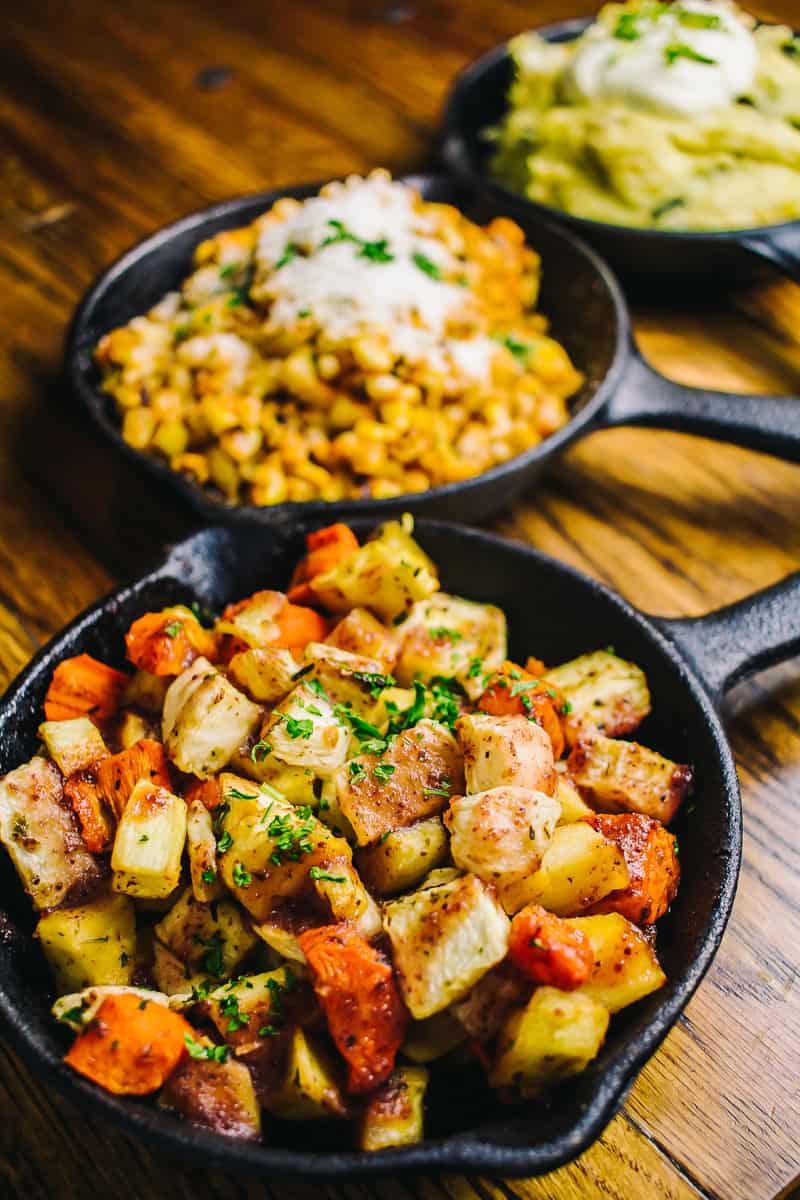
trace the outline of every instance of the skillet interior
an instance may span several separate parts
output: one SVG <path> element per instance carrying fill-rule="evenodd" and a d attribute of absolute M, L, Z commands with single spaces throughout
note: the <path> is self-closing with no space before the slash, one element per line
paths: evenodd
<path fill-rule="evenodd" d="M 667 754 L 696 764 L 697 778 L 693 813 L 683 812 L 675 826 L 680 838 L 683 880 L 674 908 L 659 924 L 659 952 L 669 980 L 665 989 L 614 1018 L 608 1042 L 592 1069 L 554 1092 L 548 1101 L 507 1108 L 486 1090 L 476 1072 L 436 1082 L 431 1091 L 427 1141 L 421 1146 L 365 1157 L 341 1151 L 341 1130 L 285 1124 L 269 1133 L 269 1146 L 220 1139 L 159 1112 L 151 1105 L 108 1095 L 63 1067 L 64 1040 L 47 1015 L 52 990 L 39 948 L 29 939 L 34 920 L 5 853 L 0 858 L 0 1010 L 15 1044 L 34 1068 L 47 1071 L 54 1084 L 174 1154 L 191 1150 L 195 1164 L 218 1163 L 232 1169 L 335 1175 L 376 1172 L 479 1170 L 497 1175 L 543 1173 L 576 1156 L 599 1134 L 620 1103 L 632 1078 L 669 1030 L 711 961 L 732 904 L 739 860 L 740 814 L 735 770 L 721 727 L 706 693 L 666 639 L 649 622 L 618 597 L 569 568 L 516 543 L 471 530 L 421 522 L 417 536 L 439 565 L 444 588 L 503 606 L 509 615 L 512 654 L 536 653 L 553 662 L 608 643 L 646 669 L 655 710 L 641 730 L 642 740 Z M 64 657 L 84 650 L 121 665 L 122 633 L 133 618 L 148 608 L 195 598 L 215 609 L 262 586 L 283 586 L 303 543 L 299 532 L 283 543 L 267 530 L 252 528 L 207 530 L 177 547 L 168 565 L 95 606 L 41 651 L 8 692 L 0 712 L 0 773 L 9 770 L 34 753 L 42 701 L 54 665 Z M 355 526 L 365 533 L 372 524 L 362 520 Z"/>
<path fill-rule="evenodd" d="M 167 291 L 175 288 L 188 273 L 193 250 L 199 242 L 223 230 L 252 221 L 282 196 L 306 197 L 319 191 L 319 183 L 232 200 L 184 219 L 138 244 L 104 273 L 87 294 L 76 313 L 67 339 L 66 364 L 69 380 L 95 424 L 122 453 L 178 494 L 208 520 L 258 522 L 274 525 L 317 514 L 330 520 L 362 511 L 378 515 L 403 510 L 409 499 L 292 503 L 261 508 L 228 505 L 171 470 L 166 464 L 125 444 L 110 399 L 99 390 L 99 374 L 91 355 L 101 335 L 147 310 Z M 415 512 L 464 521 L 477 520 L 507 504 L 534 477 L 545 458 L 576 437 L 612 391 L 622 369 L 628 322 L 617 283 L 594 254 L 575 239 L 538 218 L 515 215 L 544 261 L 541 308 L 550 318 L 553 335 L 564 344 L 587 381 L 572 403 L 574 416 L 570 423 L 538 446 L 477 477 L 413 496 Z M 413 176 L 408 181 L 420 188 L 426 199 L 453 204 L 481 224 L 510 210 L 508 203 L 476 198 L 452 177 Z"/>

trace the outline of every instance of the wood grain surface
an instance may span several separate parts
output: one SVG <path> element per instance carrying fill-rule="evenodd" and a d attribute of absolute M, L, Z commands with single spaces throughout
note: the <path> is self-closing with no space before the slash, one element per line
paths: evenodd
<path fill-rule="evenodd" d="M 114 581 L 156 557 L 161 543 L 188 530 L 188 520 L 119 465 L 84 427 L 59 382 L 61 342 L 72 307 L 93 275 L 137 238 L 187 211 L 234 194 L 382 165 L 397 173 L 433 162 L 436 119 L 451 75 L 484 49 L 527 26 L 593 10 L 578 0 L 440 0 L 386 3 L 381 0 L 120 0 L 29 0 L 4 9 L 0 64 L 0 687 L 10 681 L 40 644 Z M 0 1051 L 0 1194 L 38 1200 L 133 1197 L 270 1197 L 276 1200 L 510 1200 L 686 1200 L 690 1197 L 761 1200 L 790 1195 L 800 1170 L 800 820 L 800 673 L 795 662 L 742 686 L 729 699 L 727 716 L 743 787 L 746 830 L 743 871 L 731 925 L 710 975 L 600 1141 L 575 1163 L 543 1179 L 499 1184 L 458 1178 L 321 1187 L 211 1175 L 189 1161 L 168 1163 L 51 1094 L 6 1048 Z M 600 577 L 647 611 L 668 615 L 701 613 L 776 580 L 800 565 L 800 468 L 731 447 L 648 429 L 595 433 L 570 451 L 535 492 L 498 522 L 500 528 Z M 635 314 L 644 353 L 666 373 L 685 382 L 745 391 L 800 392 L 800 289 L 773 276 L 757 288 L 666 309 L 655 288 L 649 305 Z M 797 20 L 797 0 L 752 6 L 765 19 Z"/>

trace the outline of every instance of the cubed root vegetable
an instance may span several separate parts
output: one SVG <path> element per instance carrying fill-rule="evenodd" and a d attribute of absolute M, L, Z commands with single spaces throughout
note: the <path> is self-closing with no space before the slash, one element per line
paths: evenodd
<path fill-rule="evenodd" d="M 292 603 L 313 604 L 317 598 L 307 581 L 336 567 L 340 562 L 359 549 L 358 539 L 346 524 L 336 523 L 306 535 L 307 554 L 299 562 L 292 576 L 288 597 Z"/>
<path fill-rule="evenodd" d="M 158 1105 L 178 1112 L 194 1124 L 208 1128 L 221 1135 L 249 1140 L 258 1140 L 261 1128 L 260 1110 L 252 1078 L 246 1064 L 230 1059 L 224 1062 L 211 1061 L 184 1056 L 167 1081 L 159 1097 Z"/>
<path fill-rule="evenodd" d="M 537 988 L 526 1008 L 510 1017 L 498 1038 L 497 1056 L 490 1074 L 490 1085 L 494 1087 L 512 1087 L 524 1096 L 533 1096 L 555 1081 L 580 1073 L 597 1054 L 603 1042 L 609 1022 L 609 1010 L 590 996 L 576 992 L 568 993 L 547 986 Z"/>
<path fill-rule="evenodd" d="M 122 693 L 128 681 L 127 675 L 110 667 L 87 654 L 81 655 L 65 660 L 56 667 L 44 701 L 45 714 L 48 721 L 59 721 L 88 715 L 91 720 L 101 722 L 113 716 L 119 705 Z"/>
<path fill-rule="evenodd" d="M 402 1042 L 407 1020 L 407 1015 L 388 962 L 347 924 L 340 924 L 307 931 L 298 939 L 311 970 L 314 989 L 325 1013 L 331 1035 L 349 1067 L 348 1090 L 357 1093 L 370 1091 L 387 1079 L 392 1071 L 396 1054 Z"/>
<path fill-rule="evenodd" d="M 592 913 L 618 912 L 635 924 L 653 924 L 667 911 L 677 892 L 680 876 L 680 868 L 677 850 L 677 839 L 656 820 L 638 813 L 626 813 L 610 815 L 595 814 L 588 823 L 620 847 L 624 855 L 629 875 L 629 886 L 612 892 L 590 908 Z"/>
<path fill-rule="evenodd" d="M 397 1069 L 388 1080 L 369 1097 L 362 1114 L 359 1129 L 359 1148 L 365 1151 L 373 1151 L 395 1146 L 410 1145 L 420 1142 L 423 1137 L 424 1113 L 424 1097 L 428 1082 L 428 1072 L 422 1067 L 401 1066 Z"/>
<path fill-rule="evenodd" d="M 203 628 L 190 610 L 181 605 L 158 612 L 146 613 L 132 624 L 125 638 L 127 657 L 138 668 L 152 675 L 161 676 L 177 675 L 197 658 L 201 656 L 213 661 L 216 656 L 216 640 L 213 633 Z"/>
<path fill-rule="evenodd" d="M 56 909 L 41 916 L 36 929 L 36 934 L 46 958 L 56 977 L 59 991 L 68 992 L 94 985 L 129 985 L 133 973 L 136 944 L 135 912 L 132 902 L 126 897 L 117 894 L 99 897 L 80 906 Z"/>
<path fill-rule="evenodd" d="M 585 933 L 592 947 L 593 967 L 590 976 L 580 987 L 579 991 L 596 999 L 613 1013 L 641 999 L 662 986 L 666 978 L 652 946 L 641 930 L 618 913 L 571 918 L 567 923 Z"/>
<path fill-rule="evenodd" d="M 142 779 L 134 788 L 118 824 L 112 855 L 113 886 L 116 891 L 148 899 L 162 899 L 170 895 L 180 881 L 181 861 L 186 836 L 187 810 L 184 800 Z"/>
<path fill-rule="evenodd" d="M 585 934 L 571 926 L 565 921 L 537 905 L 529 905 L 513 918 L 510 936 L 509 957 L 528 977 L 538 983 L 558 988 L 564 991 L 572 991 L 586 981 L 592 969 L 593 959 L 591 944 Z"/>
<path fill-rule="evenodd" d="M 192 1028 L 183 1017 L 160 1004 L 129 994 L 107 996 L 89 1026 L 77 1037 L 65 1060 L 73 1069 L 114 1094 L 148 1095 L 162 1087 L 185 1054 L 185 1038 L 192 1035 Z"/>
<path fill-rule="evenodd" d="M 136 784 L 143 779 L 155 786 L 169 790 L 172 786 L 166 755 L 162 744 L 156 740 L 142 739 L 129 748 L 102 761 L 97 768 L 97 781 L 100 794 L 118 817 L 120 817 Z"/>

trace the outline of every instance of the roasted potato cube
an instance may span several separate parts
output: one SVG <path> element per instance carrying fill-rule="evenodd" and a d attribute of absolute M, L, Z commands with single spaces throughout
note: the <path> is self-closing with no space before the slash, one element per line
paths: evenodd
<path fill-rule="evenodd" d="M 359 851 L 356 856 L 356 866 L 366 885 L 378 895 L 387 896 L 415 888 L 433 868 L 440 866 L 448 856 L 449 840 L 440 817 L 434 816 L 416 824 L 389 832 L 376 843 Z"/>
<path fill-rule="evenodd" d="M 249 1140 L 259 1140 L 261 1129 L 260 1108 L 250 1072 L 245 1064 L 230 1058 L 223 1062 L 198 1059 L 186 1054 L 167 1081 L 158 1097 L 159 1106 L 178 1113 L 193 1123 L 207 1128 L 220 1135 Z"/>
<path fill-rule="evenodd" d="M 38 732 L 50 756 L 65 777 L 89 767 L 107 754 L 105 743 L 98 729 L 87 716 L 68 720 L 54 721 L 45 721 L 40 726 Z"/>
<path fill-rule="evenodd" d="M 378 840 L 383 834 L 426 818 L 439 812 L 445 807 L 449 797 L 463 791 L 462 759 L 455 740 L 446 727 L 424 718 L 410 729 L 395 737 L 383 755 L 362 754 L 340 768 L 335 777 L 338 804 L 352 827 L 359 845 L 367 845 Z"/>
<path fill-rule="evenodd" d="M 595 734 L 579 738 L 572 750 L 568 762 L 569 773 L 584 797 L 597 809 L 610 812 L 633 811 L 655 818 L 666 824 L 671 821 L 690 787 L 693 773 L 690 766 L 678 764 L 635 742 L 622 741 Z"/>
<path fill-rule="evenodd" d="M 218 899 L 223 893 L 223 884 L 218 874 L 217 861 L 217 848 L 211 813 L 200 799 L 195 798 L 188 804 L 187 821 L 187 847 L 193 895 L 199 902 L 208 902 Z"/>
<path fill-rule="evenodd" d="M 144 899 L 167 898 L 180 881 L 182 855 L 186 837 L 187 809 L 184 800 L 144 779 L 133 788 L 118 824 L 111 857 L 114 890 Z"/>
<path fill-rule="evenodd" d="M 229 663 L 228 675 L 232 683 L 257 703 L 276 704 L 294 687 L 294 676 L 298 669 L 298 664 L 289 648 L 266 646 L 251 649 L 235 654 Z"/>
<path fill-rule="evenodd" d="M 261 709 L 239 691 L 202 656 L 175 679 L 165 697 L 162 725 L 163 737 L 170 758 L 183 771 L 206 779 L 224 768 L 239 746 L 258 725 L 261 719 Z"/>
<path fill-rule="evenodd" d="M 119 713 L 116 725 L 116 736 L 123 751 L 140 741 L 145 740 L 151 741 L 160 740 L 161 732 L 160 722 L 153 717 L 144 715 L 132 709 L 124 709 Z"/>
<path fill-rule="evenodd" d="M 464 1026 L 454 1016 L 452 1010 L 445 1010 L 421 1021 L 410 1021 L 400 1053 L 415 1063 L 425 1064 L 443 1056 L 464 1042 L 467 1036 Z"/>
<path fill-rule="evenodd" d="M 148 714 L 160 715 L 163 709 L 166 693 L 172 681 L 170 676 L 159 676 L 138 669 L 129 680 L 124 691 L 122 701 L 124 705 L 139 709 Z"/>
<path fill-rule="evenodd" d="M 455 677 L 472 699 L 477 699 L 483 688 L 482 675 L 501 666 L 506 657 L 507 647 L 506 619 L 502 610 L 496 606 L 476 603 L 452 595 L 438 593 L 415 604 L 399 631 L 401 639 L 400 650 L 394 672 L 400 684 L 409 685 L 416 677 L 427 681 L 436 676 Z"/>
<path fill-rule="evenodd" d="M 571 918 L 568 923 L 581 930 L 590 941 L 595 961 L 590 978 L 575 992 L 590 996 L 613 1013 L 643 998 L 659 988 L 667 981 L 658 961 L 654 948 L 643 932 L 618 913 Z"/>
<path fill-rule="evenodd" d="M 142 999 L 168 1006 L 168 996 L 161 992 L 146 988 L 132 987 L 121 985 L 98 985 L 85 988 L 79 992 L 62 995 L 52 1004 L 51 1013 L 55 1019 L 77 1032 L 89 1024 L 107 996 L 129 993 L 138 996 Z"/>
<path fill-rule="evenodd" d="M 557 826 L 536 873 L 506 889 L 503 900 L 515 911 L 529 903 L 535 903 L 560 916 L 570 916 L 584 911 L 610 892 L 628 886 L 629 878 L 624 856 L 620 848 L 593 829 L 585 821 L 569 825 Z"/>
<path fill-rule="evenodd" d="M 277 759 L 294 766 L 310 769 L 320 776 L 330 776 L 346 759 L 351 736 L 349 727 L 341 721 L 334 711 L 333 705 L 309 683 L 304 680 L 290 692 L 272 712 L 261 733 L 262 742 L 266 742 Z"/>
<path fill-rule="evenodd" d="M 281 631 L 276 618 L 286 606 L 288 600 L 283 592 L 262 590 L 239 602 L 228 606 L 223 615 L 215 624 L 215 632 L 219 634 L 227 634 L 246 642 L 251 648 L 267 646 L 278 639 Z"/>
<path fill-rule="evenodd" d="M 354 654 L 377 660 L 384 671 L 392 671 L 399 649 L 399 641 L 397 633 L 383 624 L 365 608 L 353 608 L 333 629 L 326 639 L 327 643 Z"/>
<path fill-rule="evenodd" d="M 384 909 L 384 927 L 392 943 L 393 959 L 407 1007 L 414 1018 L 422 1019 L 437 1013 L 465 995 L 481 976 L 504 957 L 507 951 L 510 923 L 492 888 L 488 887 L 475 875 L 469 874 L 434 887 L 420 889 L 386 905 Z"/>
<path fill-rule="evenodd" d="M 293 804 L 316 806 L 318 801 L 316 793 L 321 785 L 316 774 L 311 768 L 284 762 L 274 752 L 268 739 L 252 735 L 232 758 L 228 766 L 231 772 L 268 785 Z"/>
<path fill-rule="evenodd" d="M 559 819 L 559 825 L 565 825 L 594 816 L 594 810 L 587 804 L 570 778 L 562 772 L 558 772 L 556 786 L 555 795 L 561 805 L 561 815 Z"/>
<path fill-rule="evenodd" d="M 54 764 L 41 757 L 35 757 L 0 779 L 0 841 L 6 848 L 23 885 L 38 910 L 54 907 L 99 879 L 100 873 L 96 862 L 83 842 L 75 815 L 64 798 L 62 776 Z"/>
<path fill-rule="evenodd" d="M 222 979 L 231 976 L 257 940 L 244 921 L 238 906 L 229 899 L 207 904 L 197 901 L 188 887 L 169 911 L 155 927 L 155 936 L 193 972 L 203 973 L 207 977 Z"/>
<path fill-rule="evenodd" d="M 536 989 L 526 1007 L 509 1018 L 498 1039 L 498 1053 L 490 1074 L 490 1086 L 495 1087 L 512 1087 L 525 1097 L 533 1096 L 553 1082 L 581 1072 L 598 1053 L 605 1037 L 609 1021 L 609 1010 L 592 996 L 576 992 L 564 992 L 545 986 Z"/>
<path fill-rule="evenodd" d="M 348 1109 L 342 1092 L 341 1077 L 336 1065 L 326 1050 L 301 1029 L 296 1027 L 292 1033 L 284 1078 L 281 1088 L 264 1097 L 264 1107 L 274 1116 L 289 1120 L 305 1120 L 348 1116 Z"/>
<path fill-rule="evenodd" d="M 399 1066 L 388 1080 L 369 1096 L 359 1122 L 358 1139 L 359 1148 L 363 1151 L 373 1151 L 392 1147 L 415 1144 L 424 1139 L 424 1100 L 429 1074 L 422 1066 Z"/>
<path fill-rule="evenodd" d="M 564 726 L 568 743 L 572 745 L 581 733 L 596 730 L 610 736 L 616 736 L 632 732 L 650 712 L 650 696 L 645 675 L 636 664 L 625 661 L 610 651 L 602 650 L 580 656 L 560 666 L 547 671 L 546 679 L 559 689 L 570 707 Z"/>
<path fill-rule="evenodd" d="M 657 921 L 668 909 L 678 890 L 680 871 L 676 838 L 657 821 L 637 812 L 611 815 L 594 815 L 589 822 L 592 826 L 620 847 L 624 855 L 630 878 L 628 887 L 610 893 L 591 908 L 593 913 L 618 912 L 635 924 L 651 924 Z"/>
<path fill-rule="evenodd" d="M 324 606 L 333 612 L 346 612 L 356 607 L 366 607 L 383 620 L 389 622 L 410 610 L 414 603 L 434 593 L 439 587 L 437 572 L 433 563 L 399 522 L 391 521 L 380 527 L 375 537 L 328 571 L 310 580 L 310 587 Z"/>
<path fill-rule="evenodd" d="M 461 715 L 456 724 L 456 733 L 464 758 L 464 769 L 467 793 L 478 793 L 504 786 L 526 788 L 553 795 L 556 787 L 556 774 L 551 740 L 542 727 L 522 716 L 497 716 L 482 712 Z"/>
<path fill-rule="evenodd" d="M 516 885 L 536 873 L 551 840 L 560 814 L 559 804 L 554 797 L 522 787 L 496 787 L 489 791 L 455 798 L 444 816 L 444 822 L 451 835 L 450 847 L 453 860 L 462 870 L 471 871 L 496 887 L 507 911 L 514 911 L 513 902 Z"/>
<path fill-rule="evenodd" d="M 112 895 L 99 898 L 77 907 L 57 909 L 42 916 L 37 924 L 36 933 L 48 962 L 55 975 L 59 991 L 78 991 L 88 986 L 104 984 L 127 985 L 132 977 L 136 947 L 135 913 L 132 902 L 125 896 Z"/>

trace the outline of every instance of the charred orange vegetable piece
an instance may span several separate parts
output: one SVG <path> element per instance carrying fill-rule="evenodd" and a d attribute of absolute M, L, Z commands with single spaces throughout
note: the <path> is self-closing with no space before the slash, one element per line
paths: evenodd
<path fill-rule="evenodd" d="M 45 715 L 49 721 L 67 720 L 86 715 L 96 723 L 110 718 L 117 711 L 123 690 L 128 682 L 128 675 L 109 667 L 86 653 L 61 662 L 55 669 L 44 703 Z"/>
<path fill-rule="evenodd" d="M 536 982 L 566 991 L 574 990 L 587 980 L 593 966 L 593 955 L 590 942 L 584 933 L 540 906 L 531 904 L 522 909 L 513 919 L 510 934 L 509 957 L 527 976 Z"/>
<path fill-rule="evenodd" d="M 222 799 L 220 782 L 216 776 L 205 780 L 194 779 L 188 786 L 183 793 L 186 803 L 189 804 L 196 799 L 201 801 L 208 810 L 212 811 L 220 804 Z"/>
<path fill-rule="evenodd" d="M 97 767 L 93 767 L 75 772 L 66 779 L 64 786 L 64 792 L 79 820 L 83 839 L 90 852 L 97 854 L 104 853 L 110 848 L 114 831 L 113 822 L 100 796 L 97 783 Z"/>
<path fill-rule="evenodd" d="M 336 523 L 307 535 L 306 542 L 307 553 L 297 566 L 291 580 L 288 597 L 292 603 L 314 603 L 315 595 L 309 584 L 310 580 L 328 571 L 359 548 L 358 540 L 350 528 L 342 523 Z"/>
<path fill-rule="evenodd" d="M 393 1070 L 396 1054 L 402 1042 L 407 1020 L 407 1014 L 389 964 L 362 936 L 345 923 L 310 930 L 300 936 L 299 942 L 311 970 L 313 987 L 325 1014 L 331 1035 L 338 1049 L 348 1064 L 348 1091 L 355 1093 L 369 1092 L 386 1080 Z"/>
<path fill-rule="evenodd" d="M 65 1060 L 73 1069 L 114 1094 L 150 1094 L 161 1088 L 186 1052 L 186 1035 L 192 1036 L 192 1028 L 183 1017 L 160 1004 L 144 999 L 140 995 L 120 994 L 106 997 L 93 1019 L 76 1039 Z"/>
<path fill-rule="evenodd" d="M 501 669 L 490 677 L 477 705 L 481 710 L 496 716 L 523 715 L 541 725 L 550 737 L 555 759 L 561 758 L 565 747 L 561 716 L 565 706 L 563 698 L 552 685 L 512 662 L 506 661 Z"/>
<path fill-rule="evenodd" d="M 140 780 L 145 779 L 160 787 L 171 790 L 172 786 L 166 755 L 162 743 L 149 739 L 143 739 L 121 752 L 102 760 L 96 767 L 97 782 L 100 795 L 109 805 L 117 816 L 121 816 L 131 792 Z"/>
<path fill-rule="evenodd" d="M 599 814 L 587 819 L 601 834 L 618 845 L 623 853 L 629 874 L 629 886 L 613 891 L 589 909 L 590 913 L 618 912 L 635 924 L 653 924 L 666 912 L 677 892 L 680 876 L 680 868 L 677 850 L 677 839 L 656 819 L 637 813 Z"/>
<path fill-rule="evenodd" d="M 177 675 L 192 663 L 197 657 L 203 656 L 213 661 L 216 655 L 216 640 L 213 634 L 204 628 L 188 609 L 178 607 L 160 612 L 147 613 L 133 622 L 125 637 L 127 658 L 139 669 L 154 675 Z"/>

